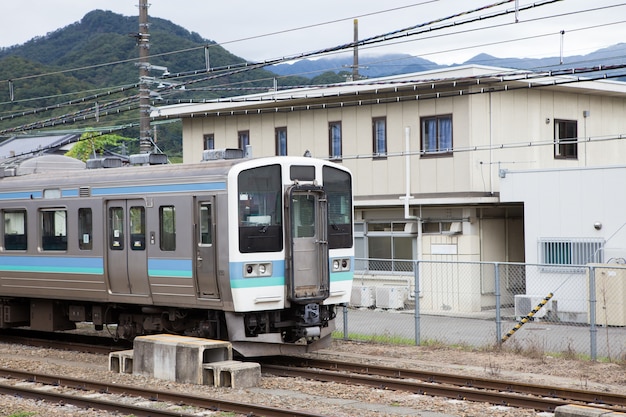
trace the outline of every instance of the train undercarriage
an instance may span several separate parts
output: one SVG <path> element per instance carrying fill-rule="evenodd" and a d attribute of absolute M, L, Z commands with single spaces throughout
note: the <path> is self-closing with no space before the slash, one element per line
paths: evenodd
<path fill-rule="evenodd" d="M 115 338 L 131 340 L 138 336 L 152 334 L 167 333 L 214 339 L 229 340 L 229 333 L 223 311 L 190 309 L 167 307 L 118 304 L 80 303 L 60 300 L 16 298 L 0 299 L 0 328 L 25 327 L 41 331 L 59 331 L 75 329 L 77 323 L 85 322 L 93 324 L 95 330 L 108 332 Z M 237 314 L 239 326 L 244 329 L 230 329 L 232 333 L 245 333 L 245 338 L 251 340 L 266 335 L 274 335 L 283 343 L 289 344 L 314 342 L 319 337 L 322 331 L 335 316 L 334 307 L 312 303 L 304 305 L 296 305 L 288 309 Z"/>

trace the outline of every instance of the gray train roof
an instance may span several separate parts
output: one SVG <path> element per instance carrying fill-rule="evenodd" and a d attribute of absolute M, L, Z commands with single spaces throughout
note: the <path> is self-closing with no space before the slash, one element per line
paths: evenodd
<path fill-rule="evenodd" d="M 109 184 L 122 185 L 130 185 L 139 184 L 144 186 L 165 184 L 177 182 L 199 182 L 224 181 L 231 167 L 235 164 L 245 161 L 245 159 L 237 160 L 215 161 L 192 164 L 174 164 L 150 166 L 124 166 L 117 168 L 85 169 L 66 169 L 32 173 L 28 175 L 0 177 L 0 194 L 4 192 L 23 190 L 40 190 L 50 188 L 75 188 L 101 186 L 105 186 Z M 80 161 L 76 161 L 81 164 L 85 165 Z"/>

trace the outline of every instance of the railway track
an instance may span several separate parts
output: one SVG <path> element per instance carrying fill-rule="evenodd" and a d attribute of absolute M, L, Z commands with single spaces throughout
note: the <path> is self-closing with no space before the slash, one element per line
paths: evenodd
<path fill-rule="evenodd" d="M 298 377 L 321 381 L 366 386 L 378 389 L 385 389 L 499 405 L 553 412 L 557 406 L 569 404 L 599 405 L 608 410 L 626 412 L 626 395 L 614 393 L 567 388 L 461 375 L 425 371 L 343 361 L 295 357 L 278 357 L 262 359 L 262 372 L 266 375 L 290 377 Z M 67 386 L 75 386 L 99 392 L 121 393 L 145 398 L 182 403 L 195 404 L 196 398 L 173 397 L 170 401 L 170 393 L 148 392 L 142 394 L 140 388 L 128 387 L 113 386 L 97 385 L 89 381 L 67 379 Z M 103 338 L 94 340 L 89 337 L 83 338 L 70 337 L 70 341 L 55 340 L 53 348 L 95 353 L 107 353 L 115 348 L 109 346 L 91 345 L 92 342 L 100 342 Z M 12 342 L 51 347 L 47 335 L 42 340 L 28 333 L 25 339 L 15 336 Z M 205 407 L 211 409 L 223 409 L 225 402 L 220 400 L 202 399 Z M 228 410 L 236 413 L 244 407 L 242 414 L 257 415 L 248 408 L 249 404 L 233 404 Z M 309 416 L 315 415 L 304 412 L 300 414 L 290 411 L 286 414 L 272 414 L 265 410 L 259 410 L 260 415 L 270 416 L 274 415 Z M 50 384 L 61 385 L 57 377 L 50 377 Z M 141 415 L 137 411 L 129 410 L 130 414 Z M 22 377 L 27 380 L 38 379 L 35 377 Z M 6 341 L 3 334 L 0 341 Z M 43 375 L 37 378 L 48 378 Z"/>
<path fill-rule="evenodd" d="M 132 342 L 127 340 L 116 340 L 111 337 L 90 335 L 78 333 L 33 331 L 24 329 L 0 329 L 0 342 L 5 343 L 11 343 L 37 347 L 41 347 L 54 349 L 75 351 L 88 353 L 103 354 L 121 350 L 132 349 Z"/>
<path fill-rule="evenodd" d="M 443 396 L 448 398 L 490 403 L 496 405 L 534 409 L 540 411 L 553 412 L 557 406 L 572 404 L 599 405 L 604 409 L 621 412 L 626 412 L 626 395 L 614 393 L 582 390 L 491 379 L 416 370 L 394 368 L 390 367 L 332 360 L 293 358 L 280 358 L 262 363 L 262 373 L 278 376 L 301 377 L 322 381 L 369 386 L 376 388 L 403 391 L 434 396 Z"/>
<path fill-rule="evenodd" d="M 177 416 L 182 417 L 198 416 L 198 414 L 185 412 L 178 408 L 174 409 L 169 409 L 165 407 L 151 407 L 136 405 L 136 402 L 122 402 L 111 399 L 96 398 L 93 394 L 132 397 L 156 402 L 160 402 L 187 407 L 194 407 L 204 410 L 218 411 L 241 414 L 245 416 L 284 417 L 323 417 L 323 415 L 304 411 L 282 409 L 240 402 L 191 395 L 169 391 L 148 389 L 146 388 L 79 379 L 0 368 L 0 378 L 11 380 L 25 381 L 77 391 L 78 393 L 59 392 L 46 389 L 44 390 L 25 386 L 21 384 L 17 385 L 4 382 L 0 383 L 0 393 L 8 395 L 19 395 L 27 398 L 43 400 L 53 403 L 71 404 L 77 407 L 95 409 L 120 413 L 125 415 L 165 417 Z"/>

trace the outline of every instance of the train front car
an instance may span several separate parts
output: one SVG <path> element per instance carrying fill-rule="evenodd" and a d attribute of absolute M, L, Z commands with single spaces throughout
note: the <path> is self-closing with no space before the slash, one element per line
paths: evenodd
<path fill-rule="evenodd" d="M 352 213 L 352 179 L 349 170 L 337 164 L 305 157 L 278 157 L 267 159 L 268 163 L 260 166 L 256 161 L 243 162 L 234 166 L 228 176 L 229 270 L 233 307 L 225 315 L 232 347 L 244 356 L 256 356 L 303 352 L 328 346 L 335 326 L 336 306 L 350 301 L 354 255 Z"/>

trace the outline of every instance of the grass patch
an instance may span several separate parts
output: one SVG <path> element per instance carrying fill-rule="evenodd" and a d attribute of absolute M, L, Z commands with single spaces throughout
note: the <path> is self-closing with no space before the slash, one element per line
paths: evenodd
<path fill-rule="evenodd" d="M 354 333 L 349 333 L 347 338 L 344 338 L 343 332 L 339 331 L 335 331 L 331 334 L 333 338 L 341 340 L 345 340 L 367 342 L 377 343 L 382 344 L 405 345 L 415 345 L 415 340 L 399 336 L 387 334 L 377 334 L 369 335 Z"/>

